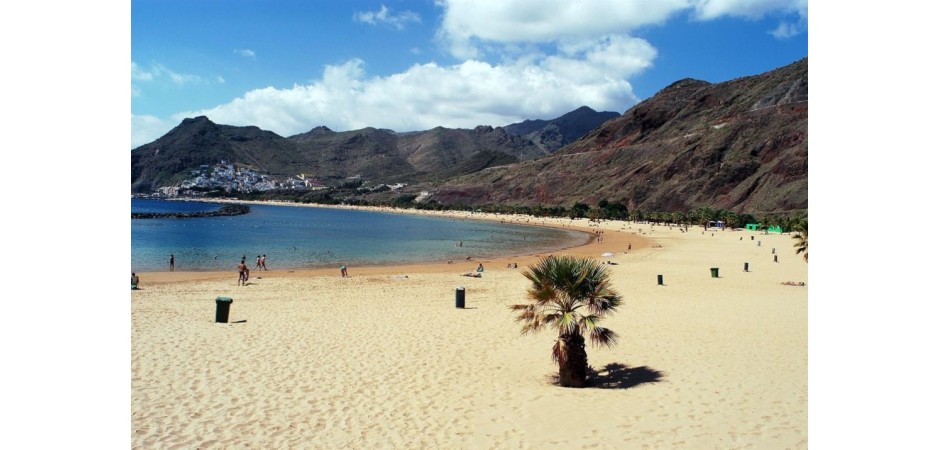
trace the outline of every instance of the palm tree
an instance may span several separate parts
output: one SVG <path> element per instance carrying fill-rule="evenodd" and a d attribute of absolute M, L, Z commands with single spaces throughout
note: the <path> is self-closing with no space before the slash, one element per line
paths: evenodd
<path fill-rule="evenodd" d="M 808 264 L 808 218 L 800 222 L 801 223 L 793 228 L 798 233 L 791 237 L 797 241 L 794 245 L 797 254 L 803 253 L 803 258 Z"/>
<path fill-rule="evenodd" d="M 676 225 L 677 226 L 681 227 L 683 222 L 685 219 L 685 213 L 681 211 L 676 211 L 672 213 L 672 218 Z"/>
<path fill-rule="evenodd" d="M 738 215 L 731 211 L 722 210 L 719 215 L 720 219 L 724 221 L 726 229 L 734 229 L 738 224 Z"/>
<path fill-rule="evenodd" d="M 644 216 L 640 210 L 635 209 L 629 212 L 630 221 L 637 222 Z"/>
<path fill-rule="evenodd" d="M 559 385 L 566 387 L 581 387 L 585 385 L 588 366 L 584 340 L 585 333 L 595 345 L 611 347 L 617 342 L 618 335 L 611 330 L 597 325 L 602 318 L 615 311 L 621 303 L 621 297 L 612 289 L 610 279 L 605 267 L 593 259 L 564 256 L 557 257 L 549 256 L 540 260 L 537 264 L 528 267 L 523 274 L 532 284 L 526 292 L 532 303 L 512 305 L 510 309 L 519 312 L 515 320 L 522 323 L 522 334 L 541 331 L 544 327 L 557 330 L 558 334 L 552 352 L 553 361 L 559 364 Z"/>

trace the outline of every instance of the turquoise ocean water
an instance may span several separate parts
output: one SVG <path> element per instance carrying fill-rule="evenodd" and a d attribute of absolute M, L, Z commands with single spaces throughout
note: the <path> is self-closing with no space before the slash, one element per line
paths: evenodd
<path fill-rule="evenodd" d="M 132 272 L 168 271 L 170 254 L 174 254 L 176 270 L 198 271 L 213 270 L 233 270 L 244 255 L 252 268 L 258 255 L 265 254 L 269 269 L 286 269 L 332 267 L 342 264 L 363 265 L 454 260 L 458 262 L 471 255 L 474 259 L 521 254 L 548 252 L 586 242 L 588 236 L 582 232 L 466 219 L 458 219 L 389 213 L 282 205 L 251 205 L 251 213 L 242 216 L 180 219 L 131 219 L 131 260 Z M 222 206 L 214 203 L 132 199 L 132 212 L 212 211 Z"/>

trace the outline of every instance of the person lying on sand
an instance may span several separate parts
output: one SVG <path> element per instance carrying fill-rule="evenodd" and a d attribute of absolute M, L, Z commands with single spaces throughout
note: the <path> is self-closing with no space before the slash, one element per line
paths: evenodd
<path fill-rule="evenodd" d="M 787 281 L 785 282 L 781 282 L 782 285 L 797 286 L 805 286 L 805 282 L 797 282 L 791 281 Z"/>
<path fill-rule="evenodd" d="M 479 273 L 468 272 L 463 274 L 462 275 L 462 276 L 473 277 L 477 278 L 481 278 L 483 274 Z"/>

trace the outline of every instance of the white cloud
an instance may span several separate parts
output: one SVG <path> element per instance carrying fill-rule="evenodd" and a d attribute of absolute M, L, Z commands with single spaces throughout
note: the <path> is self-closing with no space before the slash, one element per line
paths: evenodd
<path fill-rule="evenodd" d="M 807 16 L 808 0 L 692 0 L 696 17 L 702 20 L 709 20 L 725 16 L 734 16 L 754 19 L 762 17 L 772 12 L 796 13 L 803 17 Z"/>
<path fill-rule="evenodd" d="M 470 128 L 480 125 L 503 125 L 533 118 L 552 118 L 584 105 L 600 110 L 621 112 L 637 101 L 624 75 L 643 69 L 643 61 L 609 57 L 624 46 L 649 46 L 644 41 L 612 39 L 605 45 L 584 49 L 582 59 L 558 57 L 543 60 L 539 65 L 518 64 L 494 65 L 479 61 L 469 61 L 453 66 L 440 66 L 434 63 L 415 65 L 403 73 L 385 77 L 366 77 L 362 60 L 352 60 L 342 65 L 326 67 L 321 79 L 307 85 L 296 85 L 290 89 L 265 88 L 251 91 L 231 102 L 210 109 L 181 113 L 173 117 L 177 123 L 184 118 L 204 115 L 217 123 L 232 125 L 253 125 L 287 136 L 308 131 L 321 124 L 336 130 L 358 129 L 369 126 L 405 131 L 424 130 L 439 126 L 454 128 Z M 612 59 L 598 66 L 597 60 Z M 653 49 L 646 48 L 647 55 L 652 57 Z"/>
<path fill-rule="evenodd" d="M 131 97 L 140 97 L 144 95 L 144 89 L 140 86 L 143 84 L 165 84 L 169 83 L 176 86 L 203 85 L 209 84 L 213 82 L 220 84 L 225 84 L 225 79 L 220 75 L 207 79 L 197 75 L 188 74 L 175 72 L 158 63 L 151 64 L 150 68 L 145 68 L 132 61 L 131 64 L 131 77 L 132 81 L 131 90 Z"/>
<path fill-rule="evenodd" d="M 370 24 L 370 25 L 385 24 L 392 26 L 399 30 L 404 29 L 408 23 L 421 23 L 420 15 L 411 11 L 403 11 L 393 15 L 388 8 L 383 4 L 378 11 L 356 12 L 353 17 L 354 21 Z"/>
<path fill-rule="evenodd" d="M 153 73 L 145 70 L 139 66 L 139 65 L 132 61 L 131 64 L 131 79 L 139 81 L 152 81 L 154 77 Z"/>
<path fill-rule="evenodd" d="M 147 69 L 143 68 L 133 61 L 131 63 L 131 76 L 132 80 L 148 82 L 153 82 L 163 80 L 168 80 L 178 85 L 202 82 L 203 80 L 200 76 L 175 72 L 158 63 L 154 63 Z"/>
<path fill-rule="evenodd" d="M 452 54 L 458 57 L 479 57 L 487 48 L 499 50 L 498 46 L 516 43 L 554 43 L 568 39 L 591 39 L 612 34 L 626 34 L 637 27 L 662 23 L 676 13 L 687 7 L 687 0 L 660 0 L 653 2 L 642 0 L 598 0 L 587 2 L 576 2 L 569 0 L 544 0 L 538 1 L 506 0 L 498 2 L 482 2 L 470 0 L 447 0 L 438 2 L 444 9 L 444 18 L 437 37 L 449 47 Z"/>
<path fill-rule="evenodd" d="M 768 33 L 779 39 L 786 39 L 798 34 L 802 31 L 801 27 L 791 23 L 781 22 L 778 27 Z"/>
<path fill-rule="evenodd" d="M 237 49 L 233 50 L 233 52 L 238 55 L 245 57 L 251 58 L 255 58 L 256 55 L 254 51 L 249 49 Z"/>
<path fill-rule="evenodd" d="M 757 18 L 773 12 L 806 16 L 808 0 L 596 0 L 579 2 L 570 0 L 502 0 L 498 2 L 483 2 L 472 0 L 438 0 L 438 5 L 444 9 L 444 18 L 436 36 L 456 58 L 482 58 L 487 54 L 503 55 L 519 44 L 557 45 L 566 40 L 586 40 L 611 35 L 629 35 L 638 28 L 662 24 L 674 16 L 689 13 L 698 20 L 709 20 L 726 16 Z"/>
<path fill-rule="evenodd" d="M 180 122 L 172 122 L 148 115 L 133 115 L 132 113 L 131 118 L 132 125 L 131 144 L 132 149 L 151 142 L 157 139 L 166 133 Z"/>

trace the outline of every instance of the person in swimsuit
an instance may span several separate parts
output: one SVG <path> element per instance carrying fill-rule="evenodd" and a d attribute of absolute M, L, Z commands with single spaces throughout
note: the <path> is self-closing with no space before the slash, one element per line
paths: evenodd
<path fill-rule="evenodd" d="M 243 260 L 237 267 L 239 271 L 238 280 L 238 285 L 241 286 L 247 284 L 248 274 L 248 269 Z"/>

